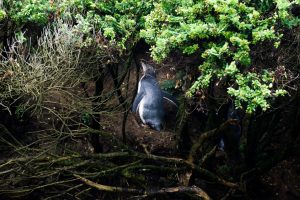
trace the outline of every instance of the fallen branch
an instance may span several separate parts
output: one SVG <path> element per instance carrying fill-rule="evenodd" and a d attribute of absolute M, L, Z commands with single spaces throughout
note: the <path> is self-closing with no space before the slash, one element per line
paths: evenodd
<path fill-rule="evenodd" d="M 215 155 L 217 148 L 217 146 L 214 146 L 210 151 L 203 156 L 199 162 L 199 165 L 202 166 L 203 166 L 206 161 L 214 155 Z"/>
<path fill-rule="evenodd" d="M 192 193 L 196 195 L 198 197 L 205 200 L 209 200 L 211 199 L 206 192 L 204 192 L 201 188 L 194 186 L 187 187 L 185 186 L 172 187 L 168 188 L 164 188 L 157 190 L 149 189 L 151 190 L 128 188 L 111 186 L 99 184 L 80 176 L 75 174 L 73 174 L 74 176 L 86 184 L 97 189 L 102 191 L 113 192 L 117 192 L 132 193 L 139 194 L 145 196 L 155 195 L 159 194 L 174 193 Z"/>
<path fill-rule="evenodd" d="M 240 191 L 244 191 L 243 190 L 238 183 L 234 183 L 221 178 L 208 170 L 205 169 L 200 167 L 195 166 L 194 169 L 195 173 L 199 173 L 197 174 L 204 176 L 210 180 L 216 183 L 218 183 L 227 187 L 240 190 Z"/>

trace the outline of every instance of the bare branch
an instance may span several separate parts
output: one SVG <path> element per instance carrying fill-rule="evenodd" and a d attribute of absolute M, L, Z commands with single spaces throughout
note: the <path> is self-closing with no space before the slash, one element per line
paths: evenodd
<path fill-rule="evenodd" d="M 73 174 L 74 176 L 86 184 L 97 189 L 102 191 L 113 192 L 133 193 L 143 195 L 145 196 L 162 194 L 171 193 L 194 193 L 200 199 L 209 200 L 211 199 L 206 192 L 204 192 L 201 188 L 194 186 L 187 187 L 185 186 L 181 186 L 168 188 L 164 188 L 157 190 L 152 189 L 148 190 L 140 189 L 128 188 L 112 186 L 104 185 L 97 183 L 75 174 Z"/>

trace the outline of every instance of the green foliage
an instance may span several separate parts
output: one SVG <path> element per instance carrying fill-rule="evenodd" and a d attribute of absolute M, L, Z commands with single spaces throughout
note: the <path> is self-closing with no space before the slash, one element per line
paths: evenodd
<path fill-rule="evenodd" d="M 121 51 L 125 50 L 131 47 L 135 43 L 136 39 L 137 32 L 141 25 L 140 18 L 146 13 L 148 8 L 151 4 L 151 1 L 147 3 L 140 1 L 131 0 L 118 2 L 119 1 L 104 1 L 106 2 L 99 1 L 86 0 L 84 1 L 63 1 L 59 7 L 61 15 L 61 17 L 66 18 L 76 15 L 75 23 L 88 33 L 92 31 L 92 30 L 96 30 L 108 40 L 110 45 L 115 46 Z"/>
<path fill-rule="evenodd" d="M 300 4 L 299 0 L 294 1 L 286 0 L 276 0 L 276 6 L 278 10 L 278 16 L 283 24 L 284 25 L 289 27 L 298 26 L 300 23 L 300 19 L 295 17 L 289 13 L 289 8 L 294 5 L 297 4 L 299 5 Z"/>
<path fill-rule="evenodd" d="M 129 0 L 123 1 L 117 1 L 111 0 L 105 1 L 83 0 L 63 0 L 59 1 L 39 0 L 21 0 L 19 1 L 5 0 L 4 4 L 11 20 L 15 22 L 20 26 L 27 23 L 35 23 L 41 25 L 45 25 L 57 18 L 73 21 L 73 22 L 81 33 L 86 34 L 87 40 L 93 40 L 91 33 L 97 31 L 101 37 L 108 41 L 105 45 L 115 48 L 121 53 L 127 49 L 129 49 L 134 45 L 138 38 L 138 31 L 143 25 L 143 16 L 150 12 L 152 5 L 152 1 Z"/>
<path fill-rule="evenodd" d="M 4 6 L 0 13 L 0 20 L 6 18 L 14 22 L 19 27 L 18 32 L 26 23 L 34 23 L 43 26 L 58 19 L 69 21 L 74 25 L 74 30 L 83 35 L 83 40 L 79 45 L 84 48 L 96 43 L 112 57 L 106 62 L 119 62 L 119 58 L 127 54 L 142 36 L 151 46 L 151 54 L 154 59 L 159 62 L 167 58 L 172 51 L 179 50 L 185 55 L 198 54 L 201 61 L 199 68 L 201 76 L 196 79 L 191 87 L 187 92 L 187 96 L 192 96 L 200 89 L 207 88 L 214 80 L 228 80 L 228 94 L 236 99 L 236 106 L 242 106 L 249 112 L 253 112 L 258 106 L 265 110 L 270 106 L 270 96 L 278 96 L 284 93 L 281 88 L 274 88 L 273 79 L 264 82 L 261 75 L 254 73 L 250 76 L 249 71 L 253 68 L 250 53 L 252 47 L 263 42 L 268 42 L 278 48 L 282 36 L 279 30 L 283 27 L 291 27 L 299 25 L 299 18 L 295 17 L 289 13 L 291 6 L 300 3 L 299 1 L 279 0 L 248 0 L 244 1 L 234 0 L 208 0 L 204 1 L 182 0 L 161 0 L 157 1 L 129 0 L 108 0 L 104 1 L 96 0 L 63 0 L 59 1 L 45 0 L 4 0 Z M 255 93 L 246 97 L 238 97 L 246 91 Z M 255 86 L 253 79 L 259 82 Z M 240 84 L 242 79 L 246 84 Z M 272 74 L 272 69 L 267 72 Z"/>
<path fill-rule="evenodd" d="M 254 112 L 257 108 L 257 107 L 261 107 L 264 112 L 270 107 L 268 101 L 271 97 L 275 97 L 285 95 L 286 91 L 281 89 L 277 90 L 272 90 L 273 86 L 272 81 L 272 72 L 264 71 L 259 74 L 253 73 L 247 73 L 246 75 L 238 74 L 236 76 L 237 90 L 230 86 L 227 93 L 236 98 L 235 103 L 237 107 L 242 107 L 242 103 L 246 103 L 247 107 L 246 112 L 250 113 Z"/>
<path fill-rule="evenodd" d="M 52 1 L 47 0 L 21 0 L 17 1 L 5 0 L 4 5 L 9 4 L 9 15 L 13 20 L 19 24 L 25 23 L 28 22 L 32 22 L 40 24 L 46 24 L 48 21 L 49 16 L 51 12 L 53 12 L 54 7 L 53 6 L 50 2 Z"/>
<path fill-rule="evenodd" d="M 86 125 L 89 125 L 91 123 L 92 117 L 89 113 L 85 112 L 83 112 L 82 116 L 81 114 L 81 118 L 82 122 Z"/>
<path fill-rule="evenodd" d="M 160 85 L 160 87 L 164 90 L 168 91 L 174 89 L 176 85 L 176 81 L 174 80 L 167 80 L 163 81 Z"/>
<path fill-rule="evenodd" d="M 0 21 L 2 21 L 5 17 L 6 19 L 6 15 L 7 15 L 5 11 L 1 9 L 0 10 Z"/>
<path fill-rule="evenodd" d="M 159 62 L 163 60 L 174 50 L 179 49 L 185 54 L 191 54 L 196 53 L 201 55 L 202 63 L 199 67 L 201 75 L 187 92 L 187 96 L 191 96 L 196 93 L 199 89 L 207 88 L 213 80 L 225 78 L 237 86 L 228 88 L 228 94 L 235 98 L 237 107 L 245 106 L 246 112 L 252 113 L 258 106 L 265 110 L 270 107 L 269 101 L 271 96 L 276 96 L 284 94 L 284 90 L 278 90 L 272 86 L 273 79 L 264 79 L 263 77 L 272 75 L 272 72 L 265 72 L 261 75 L 254 73 L 247 73 L 252 68 L 250 52 L 252 46 L 265 41 L 271 42 L 277 47 L 281 38 L 281 34 L 275 28 L 278 22 L 288 26 L 296 25 L 299 19 L 293 18 L 287 14 L 292 3 L 286 0 L 266 1 L 264 7 L 257 8 L 252 5 L 254 1 L 224 0 L 191 1 L 189 0 L 177 1 L 161 0 L 154 4 L 154 8 L 148 16 L 146 16 L 145 29 L 141 31 L 141 35 L 151 46 L 151 54 L 154 59 Z M 266 17 L 262 11 L 271 10 L 276 3 L 277 9 L 270 15 Z"/>
<path fill-rule="evenodd" d="M 23 32 L 17 32 L 15 35 L 17 41 L 22 44 L 26 42 L 27 40 L 27 39 L 24 34 Z"/>
<path fill-rule="evenodd" d="M 24 113 L 25 113 L 26 109 L 26 107 L 22 104 L 21 104 L 17 106 L 15 112 L 16 117 L 17 119 L 21 119 L 22 118 Z"/>

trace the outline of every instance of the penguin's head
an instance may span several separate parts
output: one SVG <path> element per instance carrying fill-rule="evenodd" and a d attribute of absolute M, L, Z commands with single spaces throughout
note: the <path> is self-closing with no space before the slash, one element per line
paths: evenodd
<path fill-rule="evenodd" d="M 149 75 L 153 77 L 156 77 L 156 73 L 155 70 L 151 65 L 143 63 L 144 62 L 141 62 L 144 74 L 147 75 Z"/>

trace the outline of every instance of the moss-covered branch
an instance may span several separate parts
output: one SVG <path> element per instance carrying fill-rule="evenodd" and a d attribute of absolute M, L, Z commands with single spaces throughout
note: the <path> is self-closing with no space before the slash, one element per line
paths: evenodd
<path fill-rule="evenodd" d="M 142 189 L 126 188 L 122 187 L 110 186 L 97 183 L 94 182 L 78 175 L 74 174 L 74 176 L 86 184 L 99 190 L 103 191 L 114 192 L 129 193 L 133 193 L 141 195 L 145 196 L 143 197 L 161 194 L 172 193 L 193 193 L 200 199 L 208 200 L 211 199 L 206 192 L 204 192 L 201 188 L 194 186 L 189 187 L 183 186 L 168 188 L 164 188 L 156 190 L 154 189 L 150 189 L 146 190 Z"/>

